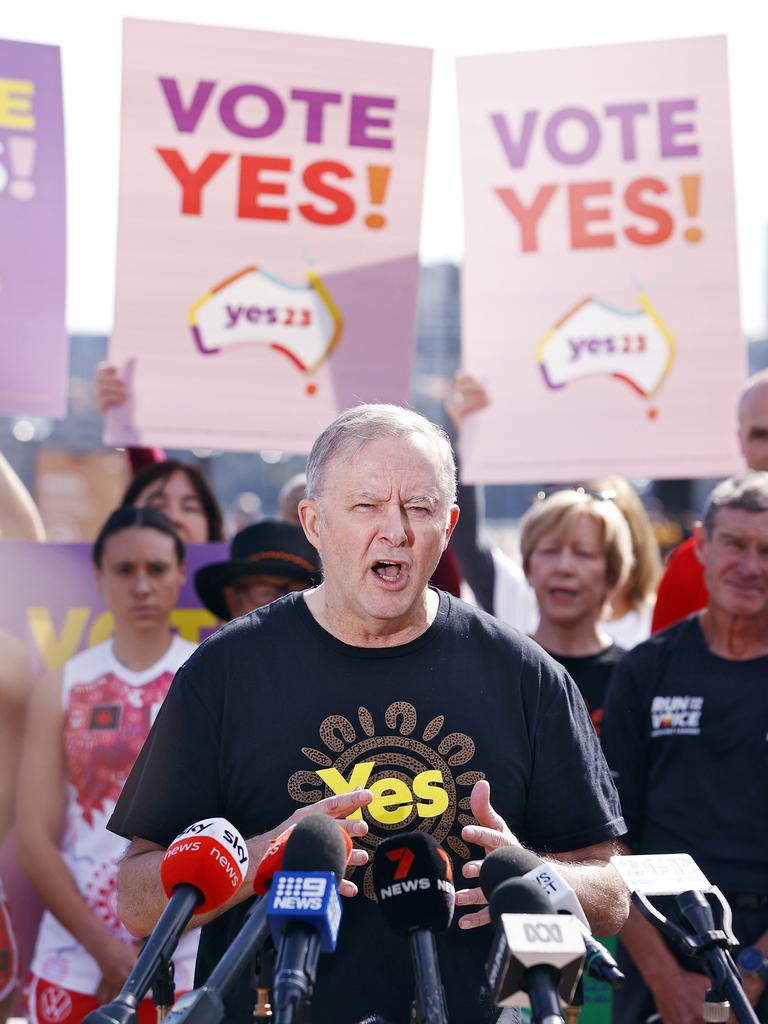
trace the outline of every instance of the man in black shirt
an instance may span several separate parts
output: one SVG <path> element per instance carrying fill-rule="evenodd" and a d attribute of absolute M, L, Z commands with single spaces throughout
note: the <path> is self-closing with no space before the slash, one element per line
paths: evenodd
<path fill-rule="evenodd" d="M 165 905 L 157 875 L 163 848 L 184 826 L 206 815 L 223 815 L 247 835 L 253 866 L 240 892 L 221 916 L 205 918 L 198 962 L 198 982 L 207 975 L 242 922 L 254 870 L 270 838 L 298 816 L 319 810 L 341 819 L 358 841 L 356 883 L 344 882 L 347 896 L 337 952 L 322 958 L 313 1001 L 314 1024 L 352 1024 L 373 1013 L 393 1022 L 408 1020 L 414 990 L 407 943 L 387 930 L 374 903 L 367 856 L 387 834 L 418 829 L 430 832 L 454 858 L 456 878 L 474 855 L 467 844 L 486 844 L 486 830 L 503 827 L 489 803 L 489 782 L 498 811 L 523 843 L 557 857 L 598 931 L 615 932 L 626 917 L 626 891 L 608 862 L 624 826 L 616 794 L 580 695 L 566 673 L 533 643 L 492 618 L 426 586 L 457 518 L 453 456 L 446 437 L 423 418 L 393 406 L 361 406 L 340 416 L 318 439 L 308 461 L 308 497 L 300 506 L 304 531 L 322 557 L 324 580 L 316 590 L 291 595 L 229 624 L 202 645 L 179 672 L 118 804 L 109 827 L 133 840 L 121 872 L 120 903 L 124 922 L 136 935 L 148 933 Z M 487 996 L 480 995 L 490 939 L 486 910 L 464 914 L 442 939 L 440 952 L 450 1017 L 462 1024 L 484 1024 L 495 1016 Z M 247 1022 L 254 998 L 246 976 L 229 1004 L 227 1020 Z M 466 908 L 481 901 L 465 890 L 457 902 Z"/>
<path fill-rule="evenodd" d="M 709 595 L 707 608 L 634 648 L 618 665 L 608 691 L 602 733 L 604 749 L 619 790 L 633 852 L 646 854 L 680 852 L 691 854 L 710 881 L 723 891 L 734 912 L 734 932 L 743 945 L 757 944 L 768 955 L 768 709 L 768 473 L 758 472 L 723 482 L 711 493 L 695 540 Z M 622 962 L 628 981 L 614 999 L 615 1024 L 642 1024 L 658 1010 L 664 1024 L 689 1024 L 700 1021 L 707 979 L 694 972 L 694 960 L 675 955 L 656 931 L 633 909 L 620 938 L 631 957 Z M 751 974 L 744 983 L 762 1021 L 768 1021 L 768 1000 L 761 977 Z"/>

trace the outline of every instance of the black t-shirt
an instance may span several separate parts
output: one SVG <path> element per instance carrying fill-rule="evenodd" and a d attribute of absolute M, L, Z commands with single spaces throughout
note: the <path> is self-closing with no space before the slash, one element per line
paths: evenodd
<path fill-rule="evenodd" d="M 711 881 L 727 893 L 768 893 L 768 711 L 768 656 L 745 661 L 721 658 L 709 651 L 696 615 L 647 640 L 628 653 L 616 668 L 607 697 L 602 728 L 602 743 L 618 787 L 631 841 L 638 853 L 688 852 Z"/>
<path fill-rule="evenodd" d="M 608 685 L 615 666 L 625 654 L 625 649 L 614 643 L 593 655 L 581 656 L 562 655 L 548 650 L 549 655 L 563 666 L 576 684 L 584 699 L 595 729 L 599 736 Z"/>
<path fill-rule="evenodd" d="M 338 641 L 315 621 L 302 596 L 296 593 L 229 624 L 201 645 L 178 674 L 119 800 L 109 828 L 126 837 L 139 836 L 164 845 L 191 822 L 213 814 L 227 818 L 249 837 L 280 825 L 295 809 L 357 784 L 389 791 L 364 811 L 371 833 L 359 843 L 372 852 L 379 839 L 398 831 L 428 830 L 450 852 L 459 888 L 463 862 L 482 853 L 468 848 L 460 837 L 462 826 L 473 823 L 469 799 L 474 782 L 489 779 L 493 804 L 521 840 L 533 849 L 557 853 L 612 839 L 625 831 L 615 789 L 580 695 L 566 673 L 522 634 L 442 593 L 435 622 L 416 640 L 394 648 L 356 648 Z M 388 930 L 374 903 L 369 869 L 357 870 L 358 897 L 346 900 L 336 954 L 322 957 L 312 1006 L 314 1024 L 350 1024 L 373 1012 L 394 1022 L 407 1020 L 414 987 L 407 942 Z M 467 1024 L 479 1024 L 493 1018 L 492 1007 L 479 997 L 491 935 L 489 928 L 461 932 L 454 923 L 438 944 L 451 1019 Z M 197 983 L 208 974 L 241 924 L 247 902 L 202 929 Z M 246 1022 L 254 1004 L 246 975 L 229 1004 L 227 1020 Z M 400 802 L 391 796 L 393 778 Z"/>

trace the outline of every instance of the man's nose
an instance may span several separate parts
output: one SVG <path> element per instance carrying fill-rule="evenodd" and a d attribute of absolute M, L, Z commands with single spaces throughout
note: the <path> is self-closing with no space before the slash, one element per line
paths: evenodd
<path fill-rule="evenodd" d="M 385 506 L 379 532 L 381 538 L 394 546 L 401 546 L 407 539 L 407 534 L 405 514 L 403 510 L 398 504 L 390 503 Z"/>
<path fill-rule="evenodd" d="M 763 563 L 756 550 L 751 547 L 747 547 L 742 553 L 739 565 L 742 572 L 747 575 L 755 575 L 761 572 L 763 567 Z"/>

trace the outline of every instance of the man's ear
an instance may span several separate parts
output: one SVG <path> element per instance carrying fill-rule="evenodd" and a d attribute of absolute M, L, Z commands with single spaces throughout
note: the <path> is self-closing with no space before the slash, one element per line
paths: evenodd
<path fill-rule="evenodd" d="M 298 513 L 300 522 L 306 537 L 311 544 L 320 552 L 321 546 L 319 533 L 320 513 L 316 499 L 312 498 L 305 498 L 300 501 L 298 505 Z"/>
<path fill-rule="evenodd" d="M 704 564 L 705 560 L 704 553 L 704 549 L 708 539 L 703 524 L 698 520 L 694 525 L 693 540 L 694 538 L 694 550 L 699 561 Z"/>
<path fill-rule="evenodd" d="M 444 551 L 447 547 L 454 529 L 458 521 L 460 513 L 459 505 L 454 504 L 449 508 L 448 517 L 444 542 Z"/>

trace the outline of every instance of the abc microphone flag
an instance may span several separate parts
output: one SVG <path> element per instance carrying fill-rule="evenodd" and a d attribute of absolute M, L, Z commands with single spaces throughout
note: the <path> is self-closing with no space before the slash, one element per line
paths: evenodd
<path fill-rule="evenodd" d="M 551 900 L 534 881 L 526 878 L 511 878 L 498 886 L 491 895 L 489 909 L 495 933 L 486 971 L 496 1006 L 531 1006 L 535 1020 L 547 1024 L 562 1021 L 559 996 L 568 1003 L 572 1001 L 580 977 L 584 956 L 584 942 L 578 922 L 572 915 L 553 914 Z"/>
<path fill-rule="evenodd" d="M 597 981 L 605 982 L 617 988 L 623 983 L 624 977 L 607 949 L 593 938 L 586 916 L 574 890 L 557 871 L 553 864 L 544 861 L 535 854 L 520 846 L 498 848 L 486 856 L 480 870 L 480 883 L 484 893 L 489 900 L 498 887 L 510 878 L 534 881 L 550 899 L 553 912 L 570 914 L 580 922 L 584 939 L 586 956 L 584 972 Z"/>

